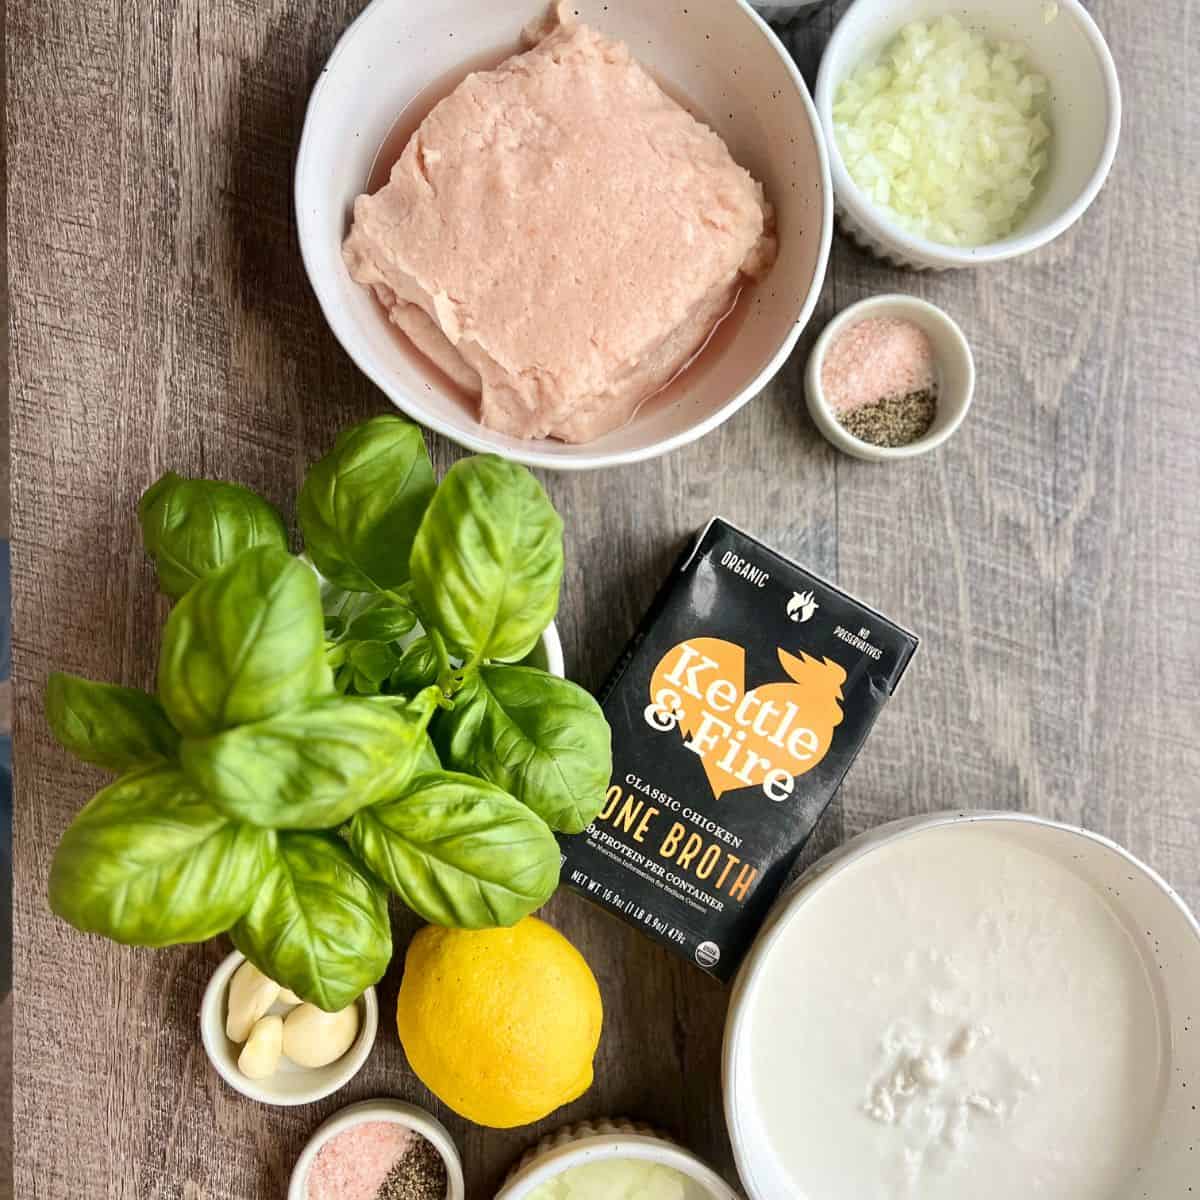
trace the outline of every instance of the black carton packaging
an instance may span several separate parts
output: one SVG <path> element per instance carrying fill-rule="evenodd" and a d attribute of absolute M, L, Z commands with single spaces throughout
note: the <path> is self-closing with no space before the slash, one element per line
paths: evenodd
<path fill-rule="evenodd" d="M 713 519 L 665 584 L 600 696 L 613 733 L 613 773 L 604 808 L 585 832 L 561 837 L 564 883 L 724 981 L 732 977 L 801 850 L 915 652 L 918 639 L 884 617 L 720 519 Z"/>

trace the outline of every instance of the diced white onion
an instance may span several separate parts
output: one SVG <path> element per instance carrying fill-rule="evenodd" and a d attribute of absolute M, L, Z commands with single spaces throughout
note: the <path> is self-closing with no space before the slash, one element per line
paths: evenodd
<path fill-rule="evenodd" d="M 1015 43 L 991 41 L 948 15 L 931 22 L 914 22 L 904 27 L 879 58 L 862 64 L 843 81 L 835 98 L 834 121 L 839 150 L 854 182 L 905 227 L 934 241 L 957 246 L 978 246 L 1003 238 L 1015 230 L 1035 196 L 1036 185 L 1047 164 L 1051 141 L 1045 77 L 1029 69 L 1023 48 Z"/>

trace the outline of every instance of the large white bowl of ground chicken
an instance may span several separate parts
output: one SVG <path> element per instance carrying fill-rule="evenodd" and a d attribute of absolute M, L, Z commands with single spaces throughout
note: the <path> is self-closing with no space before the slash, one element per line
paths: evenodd
<path fill-rule="evenodd" d="M 548 468 L 585 469 L 649 459 L 695 440 L 724 422 L 765 387 L 791 352 L 820 294 L 832 236 L 832 197 L 825 144 L 806 86 L 786 49 L 744 0 L 685 0 L 667 5 L 634 0 L 577 0 L 551 8 L 542 0 L 374 0 L 340 40 L 312 93 L 296 168 L 297 229 L 308 275 L 331 329 L 360 368 L 410 417 L 469 448 Z"/>

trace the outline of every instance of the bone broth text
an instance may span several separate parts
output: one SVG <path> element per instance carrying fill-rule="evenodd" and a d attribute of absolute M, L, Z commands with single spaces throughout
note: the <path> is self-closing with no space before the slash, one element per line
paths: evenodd
<path fill-rule="evenodd" d="M 712 521 L 665 585 L 605 689 L 603 705 L 613 731 L 613 779 L 598 817 L 580 834 L 562 837 L 564 881 L 723 980 L 732 976 L 797 856 L 916 649 L 914 636 L 721 520 Z"/>

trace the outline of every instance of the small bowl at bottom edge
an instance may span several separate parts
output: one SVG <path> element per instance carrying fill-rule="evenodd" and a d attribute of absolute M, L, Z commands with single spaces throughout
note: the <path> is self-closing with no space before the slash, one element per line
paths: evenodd
<path fill-rule="evenodd" d="M 465 1186 L 461 1160 L 457 1147 L 446 1128 L 431 1114 L 417 1106 L 398 1100 L 381 1098 L 354 1103 L 339 1111 L 320 1125 L 301 1153 L 293 1169 L 288 1192 L 288 1200 L 307 1200 L 308 1175 L 322 1147 L 336 1136 L 357 1125 L 377 1121 L 391 1122 L 403 1125 L 431 1143 L 441 1156 L 446 1166 L 448 1178 L 446 1200 L 465 1200 Z"/>
<path fill-rule="evenodd" d="M 496 1195 L 495 1200 L 523 1200 L 534 1188 L 577 1166 L 606 1159 L 631 1158 L 646 1160 L 672 1168 L 702 1186 L 713 1200 L 741 1200 L 740 1196 L 699 1158 L 645 1125 L 619 1119 L 583 1123 L 567 1127 L 545 1138 L 520 1160 Z M 288 1200 L 304 1200 L 300 1196 Z"/>

